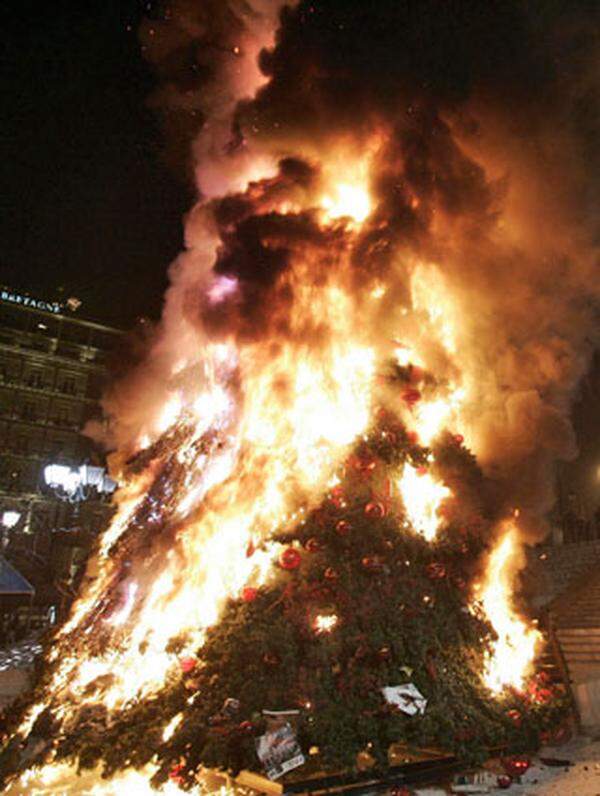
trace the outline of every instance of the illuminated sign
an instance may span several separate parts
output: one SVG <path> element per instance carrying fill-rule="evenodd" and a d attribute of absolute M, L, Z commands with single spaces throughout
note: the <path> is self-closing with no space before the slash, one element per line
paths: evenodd
<path fill-rule="evenodd" d="M 36 298 L 15 293 L 7 289 L 0 289 L 0 300 L 4 302 L 10 303 L 54 314 L 60 313 L 61 309 L 61 305 L 57 302 L 50 302 Z"/>

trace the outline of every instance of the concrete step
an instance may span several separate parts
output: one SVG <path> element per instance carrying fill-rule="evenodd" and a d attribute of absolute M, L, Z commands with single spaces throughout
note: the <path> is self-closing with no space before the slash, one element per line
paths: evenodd
<path fill-rule="evenodd" d="M 556 630 L 557 635 L 562 636 L 579 636 L 592 637 L 600 639 L 600 625 L 589 626 L 581 625 L 579 626 L 574 625 L 567 627 L 558 627 Z"/>
<path fill-rule="evenodd" d="M 578 652 L 571 652 L 565 655 L 567 666 L 570 667 L 576 663 L 595 663 L 600 665 L 600 652 L 595 653 L 586 651 L 580 651 Z"/>
<path fill-rule="evenodd" d="M 572 637 L 563 639 L 560 644 L 564 653 L 568 650 L 600 650 L 600 644 L 596 641 L 582 637 L 584 636 L 570 636 Z"/>
<path fill-rule="evenodd" d="M 554 620 L 554 624 L 557 633 L 561 633 L 564 630 L 569 630 L 579 628 L 587 633 L 592 633 L 600 627 L 600 622 L 596 619 L 583 617 L 579 614 L 575 614 L 571 615 L 561 616 Z"/>

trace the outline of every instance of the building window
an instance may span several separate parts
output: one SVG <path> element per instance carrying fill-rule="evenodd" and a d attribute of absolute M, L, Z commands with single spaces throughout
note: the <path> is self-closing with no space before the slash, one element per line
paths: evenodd
<path fill-rule="evenodd" d="M 72 422 L 70 415 L 70 407 L 66 405 L 62 404 L 55 407 L 54 414 L 54 420 L 56 424 L 62 426 L 66 425 L 70 425 Z"/>
<path fill-rule="evenodd" d="M 34 370 L 28 375 L 27 380 L 27 386 L 38 389 L 44 389 L 45 385 L 44 375 L 42 371 Z"/>
<path fill-rule="evenodd" d="M 20 415 L 21 419 L 32 421 L 36 421 L 38 418 L 38 409 L 37 405 L 33 402 L 26 401 L 21 408 Z"/>
<path fill-rule="evenodd" d="M 74 395 L 78 393 L 77 386 L 77 379 L 75 375 L 70 374 L 61 375 L 59 382 L 59 390 L 64 393 L 70 395 Z"/>

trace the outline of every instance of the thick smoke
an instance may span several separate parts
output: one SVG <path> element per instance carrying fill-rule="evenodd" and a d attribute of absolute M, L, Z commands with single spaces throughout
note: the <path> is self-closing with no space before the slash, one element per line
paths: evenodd
<path fill-rule="evenodd" d="M 166 394 L 155 386 L 167 383 L 179 358 L 198 356 L 198 335 L 277 340 L 299 332 L 286 322 L 286 310 L 294 301 L 292 284 L 278 278 L 309 252 L 315 285 L 344 260 L 344 280 L 358 300 L 382 280 L 391 287 L 369 322 L 380 348 L 403 332 L 395 308 L 412 305 L 407 276 L 415 258 L 439 268 L 461 332 L 453 361 L 440 354 L 438 378 L 460 371 L 471 375 L 468 414 L 473 445 L 494 487 L 498 510 L 519 506 L 524 528 L 538 534 L 543 513 L 551 507 L 554 463 L 576 454 L 568 407 L 597 341 L 600 285 L 597 256 L 598 150 L 594 135 L 598 119 L 598 4 L 427 0 L 362 3 L 340 0 L 306 1 L 278 12 L 278 3 L 207 3 L 179 0 L 152 35 L 148 25 L 142 36 L 164 80 L 158 100 L 170 125 L 185 117 L 202 126 L 194 144 L 195 176 L 200 198 L 186 222 L 186 250 L 172 268 L 161 331 L 148 360 L 114 395 L 108 407 L 120 416 L 119 441 L 134 439 L 149 408 L 139 404 L 140 384 L 149 404 L 159 406 Z M 343 226 L 323 228 L 310 208 L 321 189 L 327 166 L 337 156 L 341 175 L 346 167 L 340 150 L 352 160 L 369 154 L 373 210 L 359 233 L 350 237 Z M 219 285 L 236 285 L 221 301 L 209 299 Z M 415 306 L 402 324 L 422 323 Z M 281 202 L 299 211 L 281 213 Z M 307 336 L 324 332 L 313 328 L 301 330 Z"/>

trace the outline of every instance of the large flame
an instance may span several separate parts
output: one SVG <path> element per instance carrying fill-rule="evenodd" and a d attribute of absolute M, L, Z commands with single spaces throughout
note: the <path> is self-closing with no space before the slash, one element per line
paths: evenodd
<path fill-rule="evenodd" d="M 436 265 L 417 262 L 410 265 L 412 296 L 410 302 L 391 310 L 394 335 L 375 335 L 369 316 L 386 297 L 389 285 L 378 284 L 364 297 L 349 280 L 344 245 L 323 263 L 305 250 L 279 278 L 276 288 L 290 298 L 281 318 L 273 306 L 273 333 L 272 339 L 223 340 L 208 343 L 192 326 L 184 330 L 191 343 L 178 352 L 162 405 L 145 419 L 131 464 L 123 469 L 116 516 L 102 538 L 90 573 L 94 579 L 74 606 L 49 656 L 57 666 L 46 694 L 55 716 L 68 734 L 75 706 L 101 703 L 111 712 L 158 692 L 179 664 L 168 642 L 184 638 L 184 655 L 197 649 L 228 597 L 238 595 L 244 586 L 267 583 L 280 545 L 268 539 L 275 529 L 293 523 L 320 500 L 353 443 L 364 434 L 373 418 L 380 374 L 390 360 L 414 368 L 416 387 L 407 400 L 396 399 L 395 409 L 425 445 L 448 428 L 468 435 L 469 379 L 455 365 L 453 382 L 424 381 L 423 373 L 434 372 L 441 359 L 456 361 L 460 349 L 461 325 L 450 290 Z M 534 651 L 536 636 L 510 609 L 510 562 L 517 543 L 514 533 L 507 534 L 490 558 L 489 574 L 480 599 L 500 638 L 482 676 L 493 690 L 520 683 Z M 347 241 L 356 236 L 375 205 L 369 193 L 367 160 L 347 164 L 337 183 L 328 176 L 319 223 Z M 405 464 L 396 482 L 412 527 L 428 541 L 434 543 L 440 523 L 440 507 L 451 491 L 431 473 Z M 107 784 L 95 784 L 89 793 L 153 792 L 142 772 L 125 772 Z M 235 297 L 238 286 L 233 278 L 214 277 L 205 291 L 211 305 Z M 30 775 L 41 794 L 66 777 L 62 767 L 52 767 Z M 30 710 L 19 730 L 25 735 L 47 703 L 41 701 Z M 146 529 L 154 530 L 143 556 L 135 549 L 136 537 Z M 169 738 L 177 726 L 178 717 L 167 717 L 163 737 Z M 332 618 L 326 618 L 322 631 L 332 630 Z M 179 792 L 174 783 L 161 792 Z"/>
<path fill-rule="evenodd" d="M 490 556 L 484 582 L 478 590 L 478 595 L 485 612 L 497 635 L 497 639 L 493 642 L 492 651 L 487 657 L 484 674 L 484 682 L 492 691 L 497 693 L 509 686 L 519 689 L 523 686 L 526 677 L 530 672 L 532 662 L 542 635 L 516 614 L 512 598 L 517 565 L 519 560 L 516 526 L 511 522 L 503 528 L 503 532 Z"/>
<path fill-rule="evenodd" d="M 411 465 L 406 464 L 398 481 L 399 490 L 409 519 L 414 529 L 428 541 L 434 541 L 440 522 L 439 511 L 442 501 L 452 493 L 445 485 L 436 481 L 429 472 L 420 472 Z"/>

